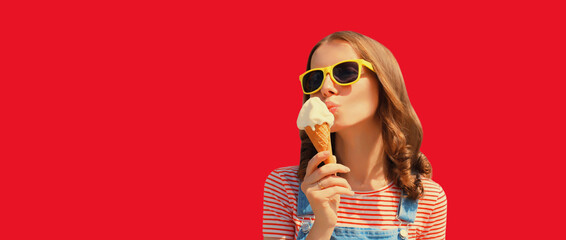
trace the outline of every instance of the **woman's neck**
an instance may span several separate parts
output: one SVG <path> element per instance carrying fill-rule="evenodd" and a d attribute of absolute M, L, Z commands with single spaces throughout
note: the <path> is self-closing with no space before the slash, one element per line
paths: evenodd
<path fill-rule="evenodd" d="M 368 120 L 355 125 L 336 133 L 335 138 L 335 142 L 336 154 L 343 164 L 350 168 L 352 171 L 346 174 L 341 174 L 349 183 L 353 190 L 364 191 L 376 190 L 383 187 L 388 183 L 386 179 L 386 169 L 381 128 L 381 122 L 376 119 L 368 119 Z"/>

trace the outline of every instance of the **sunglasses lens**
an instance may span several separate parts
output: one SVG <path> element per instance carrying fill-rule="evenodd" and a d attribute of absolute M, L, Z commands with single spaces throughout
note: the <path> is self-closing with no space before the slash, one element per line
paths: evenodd
<path fill-rule="evenodd" d="M 346 62 L 338 65 L 334 67 L 333 72 L 334 78 L 340 83 L 349 83 L 355 81 L 358 77 L 358 72 L 359 68 L 357 63 L 355 62 Z"/>
<path fill-rule="evenodd" d="M 304 91 L 308 93 L 313 91 L 317 89 L 321 86 L 324 76 L 323 77 L 323 72 L 319 70 L 318 70 L 307 73 L 303 77 L 302 86 Z"/>

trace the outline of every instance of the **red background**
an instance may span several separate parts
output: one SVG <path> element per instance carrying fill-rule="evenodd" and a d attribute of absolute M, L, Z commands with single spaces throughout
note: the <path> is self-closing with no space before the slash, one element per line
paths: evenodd
<path fill-rule="evenodd" d="M 269 172 L 278 167 L 298 164 L 299 142 L 295 121 L 302 102 L 298 75 L 304 71 L 309 51 L 316 42 L 334 31 L 353 30 L 376 39 L 392 51 L 401 66 L 411 101 L 423 125 L 424 137 L 422 148 L 434 167 L 433 179 L 444 187 L 449 201 L 447 236 L 454 239 L 556 237 L 565 212 L 563 206 L 564 132 L 564 63 L 565 47 L 563 7 L 556 1 L 483 1 L 387 2 L 331 1 L 318 3 L 222 2 L 60 2 L 36 3 L 20 1 L 18 6 L 2 3 L 2 64 L 1 68 L 2 128 L 2 224 L 0 234 L 3 239 L 190 239 L 261 238 L 263 183 Z"/>

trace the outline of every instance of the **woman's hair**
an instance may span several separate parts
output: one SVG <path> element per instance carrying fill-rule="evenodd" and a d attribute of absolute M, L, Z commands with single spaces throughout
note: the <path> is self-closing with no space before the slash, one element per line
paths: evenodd
<path fill-rule="evenodd" d="M 415 199 L 419 198 L 424 192 L 421 177 L 431 178 L 432 168 L 427 158 L 420 152 L 420 148 L 423 135 L 421 124 L 409 100 L 401 71 L 395 58 L 387 48 L 378 42 L 364 35 L 350 31 L 334 32 L 320 41 L 314 46 L 310 53 L 307 64 L 307 70 L 310 69 L 312 56 L 318 47 L 327 42 L 341 40 L 349 43 L 359 57 L 372 63 L 378 81 L 379 101 L 376 113 L 381 121 L 382 125 L 382 136 L 384 140 L 384 155 L 386 159 L 386 176 L 389 181 L 393 181 L 398 186 L 404 190 L 408 198 Z M 317 152 L 305 131 L 301 129 L 300 134 L 301 143 L 300 162 L 298 176 L 301 181 L 305 178 L 307 163 Z M 335 133 L 331 133 L 331 142 L 334 147 Z M 309 95 L 303 95 L 303 102 L 309 99 Z"/>

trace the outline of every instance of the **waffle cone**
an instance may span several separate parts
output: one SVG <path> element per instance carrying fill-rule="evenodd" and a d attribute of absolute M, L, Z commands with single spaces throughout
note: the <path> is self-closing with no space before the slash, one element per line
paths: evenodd
<path fill-rule="evenodd" d="M 330 151 L 330 156 L 328 159 L 324 160 L 325 164 L 332 163 L 336 163 L 336 160 L 334 156 L 332 156 L 332 150 L 330 134 L 330 128 L 327 122 L 319 125 L 315 125 L 315 129 L 314 132 L 310 126 L 305 127 L 305 130 L 309 138 L 315 147 L 317 152 L 326 151 Z"/>

